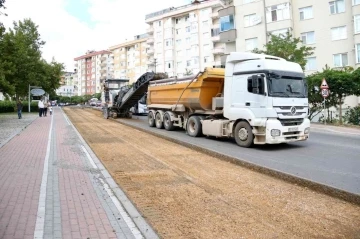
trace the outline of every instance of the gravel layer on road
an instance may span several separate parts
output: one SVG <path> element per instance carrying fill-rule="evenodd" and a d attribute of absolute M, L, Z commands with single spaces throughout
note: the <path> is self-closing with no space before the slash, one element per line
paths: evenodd
<path fill-rule="evenodd" d="M 38 114 L 34 113 L 23 113 L 22 115 L 22 119 L 18 119 L 18 117 L 17 113 L 8 113 L 4 114 L 0 114 L 0 145 L 4 144 L 11 137 L 15 134 L 23 129 L 27 126 L 34 120 L 38 117 Z"/>
<path fill-rule="evenodd" d="M 185 147 L 115 122 L 103 119 L 100 111 L 82 109 L 64 109 L 70 119 L 115 180 L 157 232 L 161 238 L 358 238 L 360 234 L 360 207 L 262 174 L 218 159 Z"/>

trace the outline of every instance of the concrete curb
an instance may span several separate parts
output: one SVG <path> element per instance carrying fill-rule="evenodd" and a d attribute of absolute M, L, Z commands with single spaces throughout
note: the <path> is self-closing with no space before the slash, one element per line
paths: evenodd
<path fill-rule="evenodd" d="M 1 148 L 6 145 L 9 141 L 17 135 L 19 134 L 31 124 L 39 117 L 37 117 L 34 119 L 23 127 L 23 128 L 18 130 L 14 133 L 7 139 L 2 143 L 0 143 L 0 148 Z"/>
<path fill-rule="evenodd" d="M 118 185 L 114 180 L 105 167 L 92 150 L 85 140 L 78 131 L 76 127 L 71 122 L 71 125 L 74 129 L 76 133 L 79 137 L 84 146 L 94 161 L 96 165 L 100 170 L 110 188 L 114 194 L 118 199 L 139 230 L 145 238 L 154 239 L 158 239 L 159 237 L 153 228 L 146 221 L 137 209 L 136 207 L 127 196 L 125 193 Z M 66 112 L 62 109 L 61 110 L 66 116 Z"/>
<path fill-rule="evenodd" d="M 336 198 L 358 205 L 360 205 L 360 195 L 348 192 L 338 188 L 316 182 L 297 176 L 272 169 L 253 163 L 240 159 L 218 152 L 215 150 L 206 149 L 196 145 L 180 140 L 176 139 L 148 130 L 136 126 L 128 123 L 124 122 L 124 120 L 117 120 L 110 118 L 109 119 L 122 124 L 133 128 L 153 135 L 164 139 L 204 153 L 210 156 L 218 157 L 220 159 L 255 171 L 296 185 L 302 186 L 309 189 L 314 191 L 320 193 Z"/>

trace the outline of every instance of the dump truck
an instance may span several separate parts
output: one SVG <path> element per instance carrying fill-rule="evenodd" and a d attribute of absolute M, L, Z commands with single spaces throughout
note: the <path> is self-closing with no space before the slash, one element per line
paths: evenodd
<path fill-rule="evenodd" d="M 195 75 L 182 78 L 172 78 L 157 80 L 150 82 L 147 95 L 148 117 L 148 126 L 170 131 L 178 127 L 185 129 L 188 136 L 197 137 L 203 135 L 207 136 L 233 138 L 239 146 L 250 147 L 255 144 L 276 144 L 308 140 L 310 131 L 310 122 L 308 118 L 308 108 L 307 87 L 304 74 L 300 65 L 281 58 L 268 55 L 243 52 L 232 52 L 227 56 L 225 68 L 207 68 Z"/>

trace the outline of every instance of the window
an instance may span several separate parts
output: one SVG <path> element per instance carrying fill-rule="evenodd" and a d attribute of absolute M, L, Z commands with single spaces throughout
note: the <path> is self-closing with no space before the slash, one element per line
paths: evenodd
<path fill-rule="evenodd" d="M 347 53 L 344 53 L 340 54 L 335 54 L 333 55 L 334 67 L 343 67 L 348 65 L 348 58 Z"/>
<path fill-rule="evenodd" d="M 192 34 L 191 37 L 191 43 L 197 43 L 198 41 L 198 34 L 196 33 L 197 34 Z"/>
<path fill-rule="evenodd" d="M 187 60 L 189 61 L 186 61 L 186 65 L 187 67 L 191 66 L 191 60 Z"/>
<path fill-rule="evenodd" d="M 205 32 L 204 34 L 203 32 L 203 39 L 209 39 L 210 37 L 210 33 L 209 32 Z"/>
<path fill-rule="evenodd" d="M 181 45 L 181 39 L 177 39 L 176 41 L 176 45 L 179 46 Z"/>
<path fill-rule="evenodd" d="M 181 29 L 176 29 L 176 33 L 177 35 L 181 34 Z"/>
<path fill-rule="evenodd" d="M 317 69 L 316 62 L 316 57 L 309 57 L 305 60 L 307 60 L 307 62 L 305 66 L 305 70 L 310 71 L 312 70 L 313 71 Z"/>
<path fill-rule="evenodd" d="M 246 50 L 249 51 L 253 50 L 253 49 L 257 48 L 258 42 L 258 38 L 249 38 L 251 39 L 246 39 L 245 42 Z"/>
<path fill-rule="evenodd" d="M 168 62 L 166 62 L 166 67 L 169 69 L 173 68 L 172 67 L 172 62 L 170 61 Z"/>
<path fill-rule="evenodd" d="M 266 19 L 267 17 L 267 22 L 273 22 L 290 19 L 290 8 L 288 3 L 283 3 L 285 4 L 281 4 L 273 6 L 267 8 Z"/>
<path fill-rule="evenodd" d="M 271 32 L 272 35 L 280 36 L 285 37 L 287 33 L 288 31 L 289 33 L 289 29 L 285 29 L 287 28 L 283 29 L 277 30 Z"/>
<path fill-rule="evenodd" d="M 194 65 L 198 65 L 199 63 L 199 57 L 194 57 L 193 59 Z"/>
<path fill-rule="evenodd" d="M 313 18 L 313 11 L 312 6 L 308 6 L 310 7 L 300 8 L 299 10 L 300 16 L 300 20 L 304 20 Z"/>
<path fill-rule="evenodd" d="M 167 47 L 168 46 L 172 46 L 172 39 L 167 39 L 165 43 Z"/>
<path fill-rule="evenodd" d="M 161 26 L 161 21 L 158 21 L 158 26 Z"/>
<path fill-rule="evenodd" d="M 347 37 L 347 31 L 346 26 L 343 26 L 339 27 L 331 28 L 332 41 L 333 40 L 337 40 L 346 39 Z"/>
<path fill-rule="evenodd" d="M 356 63 L 360 63 L 360 44 L 356 44 Z"/>
<path fill-rule="evenodd" d="M 190 32 L 190 27 L 188 27 L 190 26 L 186 27 L 186 32 Z"/>
<path fill-rule="evenodd" d="M 181 60 L 180 62 L 177 62 L 177 67 L 180 68 L 182 64 Z"/>
<path fill-rule="evenodd" d="M 329 2 L 330 12 L 332 14 L 336 14 L 340 13 L 345 12 L 345 5 L 344 0 L 337 0 L 335 1 Z"/>
<path fill-rule="evenodd" d="M 204 56 L 204 63 L 209 63 L 209 61 L 210 57 L 206 56 L 205 58 Z"/>
<path fill-rule="evenodd" d="M 180 20 L 181 19 L 176 18 L 175 21 L 176 24 L 178 24 Z"/>
<path fill-rule="evenodd" d="M 186 56 L 190 56 L 191 54 L 191 50 L 190 49 L 186 49 Z"/>
<path fill-rule="evenodd" d="M 186 40 L 186 44 L 190 44 L 190 37 L 187 37 Z"/>
<path fill-rule="evenodd" d="M 256 94 L 264 95 L 265 91 L 265 88 L 264 77 L 259 77 L 259 75 L 257 75 L 258 88 L 253 87 L 253 81 L 252 76 L 248 77 L 247 82 L 247 86 L 248 92 Z"/>
<path fill-rule="evenodd" d="M 355 34 L 360 33 L 360 15 L 356 15 L 355 17 L 354 15 L 354 32 Z"/>
<path fill-rule="evenodd" d="M 233 15 L 227 15 L 229 16 L 224 16 L 220 18 L 220 32 L 226 31 L 234 29 L 235 25 L 234 27 L 234 19 Z"/>
<path fill-rule="evenodd" d="M 359 5 L 360 4 L 360 0 L 353 0 L 352 3 L 353 7 L 355 5 Z"/>
<path fill-rule="evenodd" d="M 315 35 L 314 31 L 310 32 L 301 33 L 301 39 L 303 44 L 314 44 L 315 42 Z"/>
<path fill-rule="evenodd" d="M 255 23 L 256 18 L 256 14 L 252 14 L 244 16 L 244 26 L 247 27 L 255 25 L 254 23 Z"/>
<path fill-rule="evenodd" d="M 203 21 L 202 26 L 203 28 L 207 28 L 209 26 L 209 22 L 207 21 Z"/>
<path fill-rule="evenodd" d="M 196 32 L 198 28 L 198 26 L 197 22 L 193 23 L 191 25 L 191 30 L 194 32 Z"/>
<path fill-rule="evenodd" d="M 210 45 L 209 44 L 205 44 L 203 47 L 204 51 L 204 53 L 206 56 L 209 52 L 210 54 Z"/>

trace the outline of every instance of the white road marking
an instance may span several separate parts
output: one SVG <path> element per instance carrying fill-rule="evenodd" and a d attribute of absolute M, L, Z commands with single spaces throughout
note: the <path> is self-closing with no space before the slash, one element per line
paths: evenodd
<path fill-rule="evenodd" d="M 44 167 L 41 184 L 39 201 L 37 215 L 35 229 L 34 234 L 34 238 L 43 238 L 44 232 L 45 215 L 46 195 L 47 184 L 48 174 L 48 166 L 50 153 L 51 141 L 52 133 L 53 121 L 53 117 L 51 117 L 51 122 L 49 132 L 48 141 L 45 159 L 44 162 Z"/>
<path fill-rule="evenodd" d="M 81 147 L 88 159 L 93 168 L 97 169 L 98 168 L 90 155 L 86 149 L 82 144 Z"/>
<path fill-rule="evenodd" d="M 108 185 L 108 184 L 103 181 L 103 179 L 99 178 L 99 179 L 103 185 L 103 186 L 105 190 L 108 194 L 114 204 L 124 220 L 131 231 L 135 238 L 139 239 L 143 239 L 144 238 L 141 233 L 136 226 L 132 220 L 124 209 L 117 197 L 113 194 L 111 189 Z"/>

